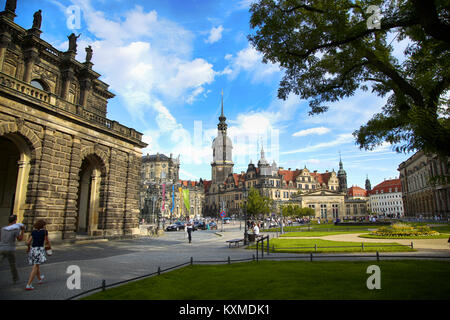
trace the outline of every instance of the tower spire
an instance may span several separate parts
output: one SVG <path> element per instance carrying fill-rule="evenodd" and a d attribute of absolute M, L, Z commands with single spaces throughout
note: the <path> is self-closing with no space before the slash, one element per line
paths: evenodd
<path fill-rule="evenodd" d="M 223 108 L 223 90 L 222 88 L 221 97 L 221 114 L 219 118 L 219 122 L 220 121 L 218 125 L 218 129 L 221 131 L 226 132 L 227 129 L 226 118 L 224 115 Z"/>

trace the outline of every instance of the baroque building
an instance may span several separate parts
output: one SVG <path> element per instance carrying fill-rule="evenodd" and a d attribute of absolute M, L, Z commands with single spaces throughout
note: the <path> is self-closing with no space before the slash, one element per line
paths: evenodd
<path fill-rule="evenodd" d="M 142 158 L 141 177 L 141 192 L 140 199 L 141 217 L 149 223 L 156 224 L 159 215 L 159 219 L 170 220 L 174 220 L 185 219 L 186 217 L 199 218 L 203 216 L 204 197 L 204 185 L 203 180 L 197 181 L 187 181 L 179 179 L 180 157 L 174 158 L 171 153 L 169 158 L 163 154 L 158 153 L 155 155 L 147 155 Z M 189 199 L 189 201 L 185 201 L 185 197 Z"/>
<path fill-rule="evenodd" d="M 142 141 L 142 134 L 106 117 L 108 100 L 114 97 L 107 84 L 99 80 L 100 75 L 92 69 L 92 49 L 88 46 L 85 63 L 75 60 L 77 49 L 75 34 L 69 36 L 69 49 L 63 53 L 41 38 L 41 10 L 35 13 L 32 27 L 28 30 L 14 23 L 16 2 L 8 0 L 4 11 L 0 13 L 0 147 L 2 154 L 0 161 L 0 222 L 3 226 L 10 214 L 17 214 L 19 222 L 23 222 L 29 232 L 37 219 L 45 219 L 51 239 L 74 239 L 79 234 L 93 236 L 113 236 L 138 234 L 139 200 L 139 177 L 141 161 L 141 149 L 147 145 Z"/>
<path fill-rule="evenodd" d="M 450 217 L 450 170 L 449 159 L 443 160 L 432 154 L 426 154 L 422 151 L 418 151 L 408 159 L 400 164 L 398 169 L 400 173 L 401 186 L 403 191 L 402 195 L 405 213 L 406 217 L 420 217 L 418 216 L 429 217 L 439 215 L 447 218 Z"/>

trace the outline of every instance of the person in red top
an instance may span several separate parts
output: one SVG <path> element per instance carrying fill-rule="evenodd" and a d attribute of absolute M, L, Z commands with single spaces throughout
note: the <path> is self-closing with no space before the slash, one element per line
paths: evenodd
<path fill-rule="evenodd" d="M 38 220 L 34 225 L 34 229 L 31 234 L 27 241 L 28 249 L 28 260 L 29 264 L 34 266 L 33 267 L 25 290 L 33 290 L 32 282 L 36 276 L 40 282 L 37 283 L 42 284 L 43 282 L 44 276 L 40 274 L 40 265 L 46 261 L 46 254 L 44 245 L 47 243 L 47 245 L 50 249 L 50 242 L 48 238 L 48 232 L 45 228 L 46 222 L 42 220 Z"/>

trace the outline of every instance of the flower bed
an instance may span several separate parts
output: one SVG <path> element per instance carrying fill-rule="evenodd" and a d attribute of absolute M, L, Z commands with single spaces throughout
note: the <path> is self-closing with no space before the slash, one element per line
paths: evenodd
<path fill-rule="evenodd" d="M 382 227 L 369 234 L 371 235 L 378 236 L 399 237 L 422 236 L 436 236 L 440 234 L 439 232 L 431 230 L 429 226 L 419 226 L 413 227 L 409 225 L 401 223 L 399 223 L 386 227 Z"/>

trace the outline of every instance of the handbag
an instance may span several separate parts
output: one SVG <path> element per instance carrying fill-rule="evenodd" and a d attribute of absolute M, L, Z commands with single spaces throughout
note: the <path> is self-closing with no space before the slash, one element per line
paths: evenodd
<path fill-rule="evenodd" d="M 45 249 L 47 255 L 51 256 L 52 254 L 52 249 L 49 243 L 48 242 L 47 240 L 46 242 L 44 250 Z"/>

